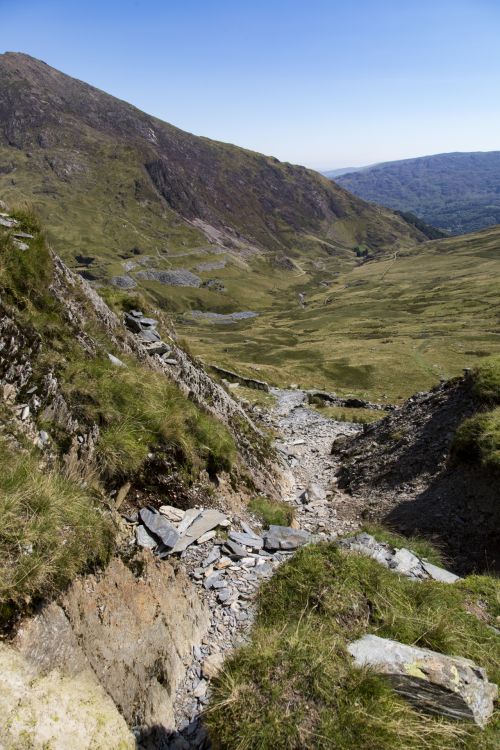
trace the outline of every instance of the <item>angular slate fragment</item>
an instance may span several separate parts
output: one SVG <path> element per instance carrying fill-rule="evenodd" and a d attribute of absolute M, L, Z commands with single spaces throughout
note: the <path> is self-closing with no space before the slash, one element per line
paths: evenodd
<path fill-rule="evenodd" d="M 229 533 L 229 538 L 238 544 L 245 546 L 251 547 L 253 549 L 260 550 L 263 546 L 264 543 L 262 538 L 255 535 L 241 532 L 231 531 Z"/>
<path fill-rule="evenodd" d="M 179 537 L 177 531 L 167 520 L 162 514 L 153 512 L 147 508 L 142 508 L 139 513 L 140 519 L 149 532 L 159 539 L 168 549 L 174 547 Z"/>
<path fill-rule="evenodd" d="M 239 559 L 246 558 L 247 554 L 246 550 L 240 545 L 229 538 L 225 543 L 223 550 L 228 555 L 233 558 Z"/>
<path fill-rule="evenodd" d="M 124 316 L 124 321 L 127 328 L 132 331 L 136 333 L 140 333 L 142 329 L 140 324 L 136 317 L 126 312 Z"/>
<path fill-rule="evenodd" d="M 227 520 L 226 516 L 219 511 L 213 509 L 209 509 L 201 512 L 186 530 L 175 546 L 173 552 L 181 552 L 189 546 L 208 531 L 213 529 Z"/>
<path fill-rule="evenodd" d="M 264 539 L 264 546 L 266 550 L 293 550 L 311 541 L 312 537 L 307 531 L 281 526 L 271 525 L 269 529 L 265 534 Z"/>
<path fill-rule="evenodd" d="M 138 525 L 135 530 L 136 534 L 136 541 L 139 546 L 146 548 L 152 549 L 156 547 L 158 542 L 153 536 L 149 534 L 148 530 L 143 526 Z"/>

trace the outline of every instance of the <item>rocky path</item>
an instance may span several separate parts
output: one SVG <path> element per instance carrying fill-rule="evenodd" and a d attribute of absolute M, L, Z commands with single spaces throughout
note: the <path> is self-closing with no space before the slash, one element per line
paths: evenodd
<path fill-rule="evenodd" d="M 250 527 L 243 521 L 234 518 L 229 533 L 229 541 L 234 544 L 235 554 L 229 555 L 226 541 L 214 538 L 207 543 L 190 546 L 182 555 L 182 562 L 197 585 L 211 613 L 210 629 L 202 642 L 193 646 L 193 656 L 184 681 L 176 695 L 176 723 L 179 730 L 162 746 L 174 750 L 205 750 L 210 747 L 202 717 L 203 711 L 209 700 L 210 680 L 226 656 L 248 638 L 255 611 L 255 599 L 260 583 L 271 576 L 276 568 L 294 552 L 286 550 L 266 550 L 263 544 L 263 531 L 256 526 Z M 336 462 L 331 455 L 332 442 L 341 435 L 350 435 L 360 430 L 357 426 L 328 419 L 307 406 L 307 397 L 303 391 L 272 389 L 277 405 L 262 418 L 279 434 L 276 447 L 289 467 L 293 480 L 283 499 L 293 505 L 299 534 L 306 531 L 320 539 L 331 538 L 355 528 L 359 523 L 344 496 L 335 487 Z"/>

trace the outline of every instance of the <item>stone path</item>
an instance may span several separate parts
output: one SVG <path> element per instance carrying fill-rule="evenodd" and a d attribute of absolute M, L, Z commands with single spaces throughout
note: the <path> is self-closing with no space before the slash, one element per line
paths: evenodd
<path fill-rule="evenodd" d="M 182 554 L 182 560 L 210 609 L 211 625 L 203 642 L 194 646 L 192 662 L 176 697 L 176 722 L 178 730 L 166 746 L 171 750 L 207 750 L 210 746 L 202 719 L 202 713 L 209 700 L 210 680 L 226 656 L 248 638 L 255 613 L 255 599 L 260 583 L 271 576 L 277 567 L 292 555 L 292 551 L 267 551 L 251 541 L 252 531 L 258 538 L 263 532 L 240 521 L 241 532 L 229 532 L 230 541 L 244 544 L 246 557 L 228 556 L 224 540 L 213 538 L 204 544 L 191 546 Z M 333 441 L 341 435 L 350 435 L 360 430 L 358 426 L 330 420 L 307 406 L 307 396 L 303 391 L 271 389 L 277 406 L 263 418 L 281 435 L 275 446 L 290 468 L 294 479 L 292 490 L 283 498 L 294 506 L 298 527 L 318 538 L 331 538 L 358 526 L 358 520 L 345 511 L 345 497 L 334 489 L 337 465 L 330 452 Z"/>

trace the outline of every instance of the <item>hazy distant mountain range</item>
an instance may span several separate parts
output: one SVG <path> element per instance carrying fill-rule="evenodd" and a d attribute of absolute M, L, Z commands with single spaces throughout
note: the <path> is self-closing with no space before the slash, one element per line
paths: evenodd
<path fill-rule="evenodd" d="M 413 213 L 427 223 L 453 234 L 463 234 L 500 223 L 500 150 L 490 152 L 448 153 L 378 164 L 349 171 L 345 169 L 325 171 L 325 175 L 361 198 L 381 204 L 397 210 Z"/>

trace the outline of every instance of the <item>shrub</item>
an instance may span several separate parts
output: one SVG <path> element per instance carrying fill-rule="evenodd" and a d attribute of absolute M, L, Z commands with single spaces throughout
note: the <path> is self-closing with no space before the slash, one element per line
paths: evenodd
<path fill-rule="evenodd" d="M 15 451 L 1 439 L 0 449 L 0 621 L 3 626 L 17 609 L 41 598 L 58 593 L 79 573 L 91 565 L 105 562 L 111 552 L 113 533 L 111 524 L 90 491 L 64 478 L 58 471 L 41 469 L 34 453 Z"/>
<path fill-rule="evenodd" d="M 294 518 L 293 508 L 285 502 L 274 501 L 260 495 L 249 502 L 248 509 L 255 514 L 266 528 L 272 525 L 290 526 Z"/>

